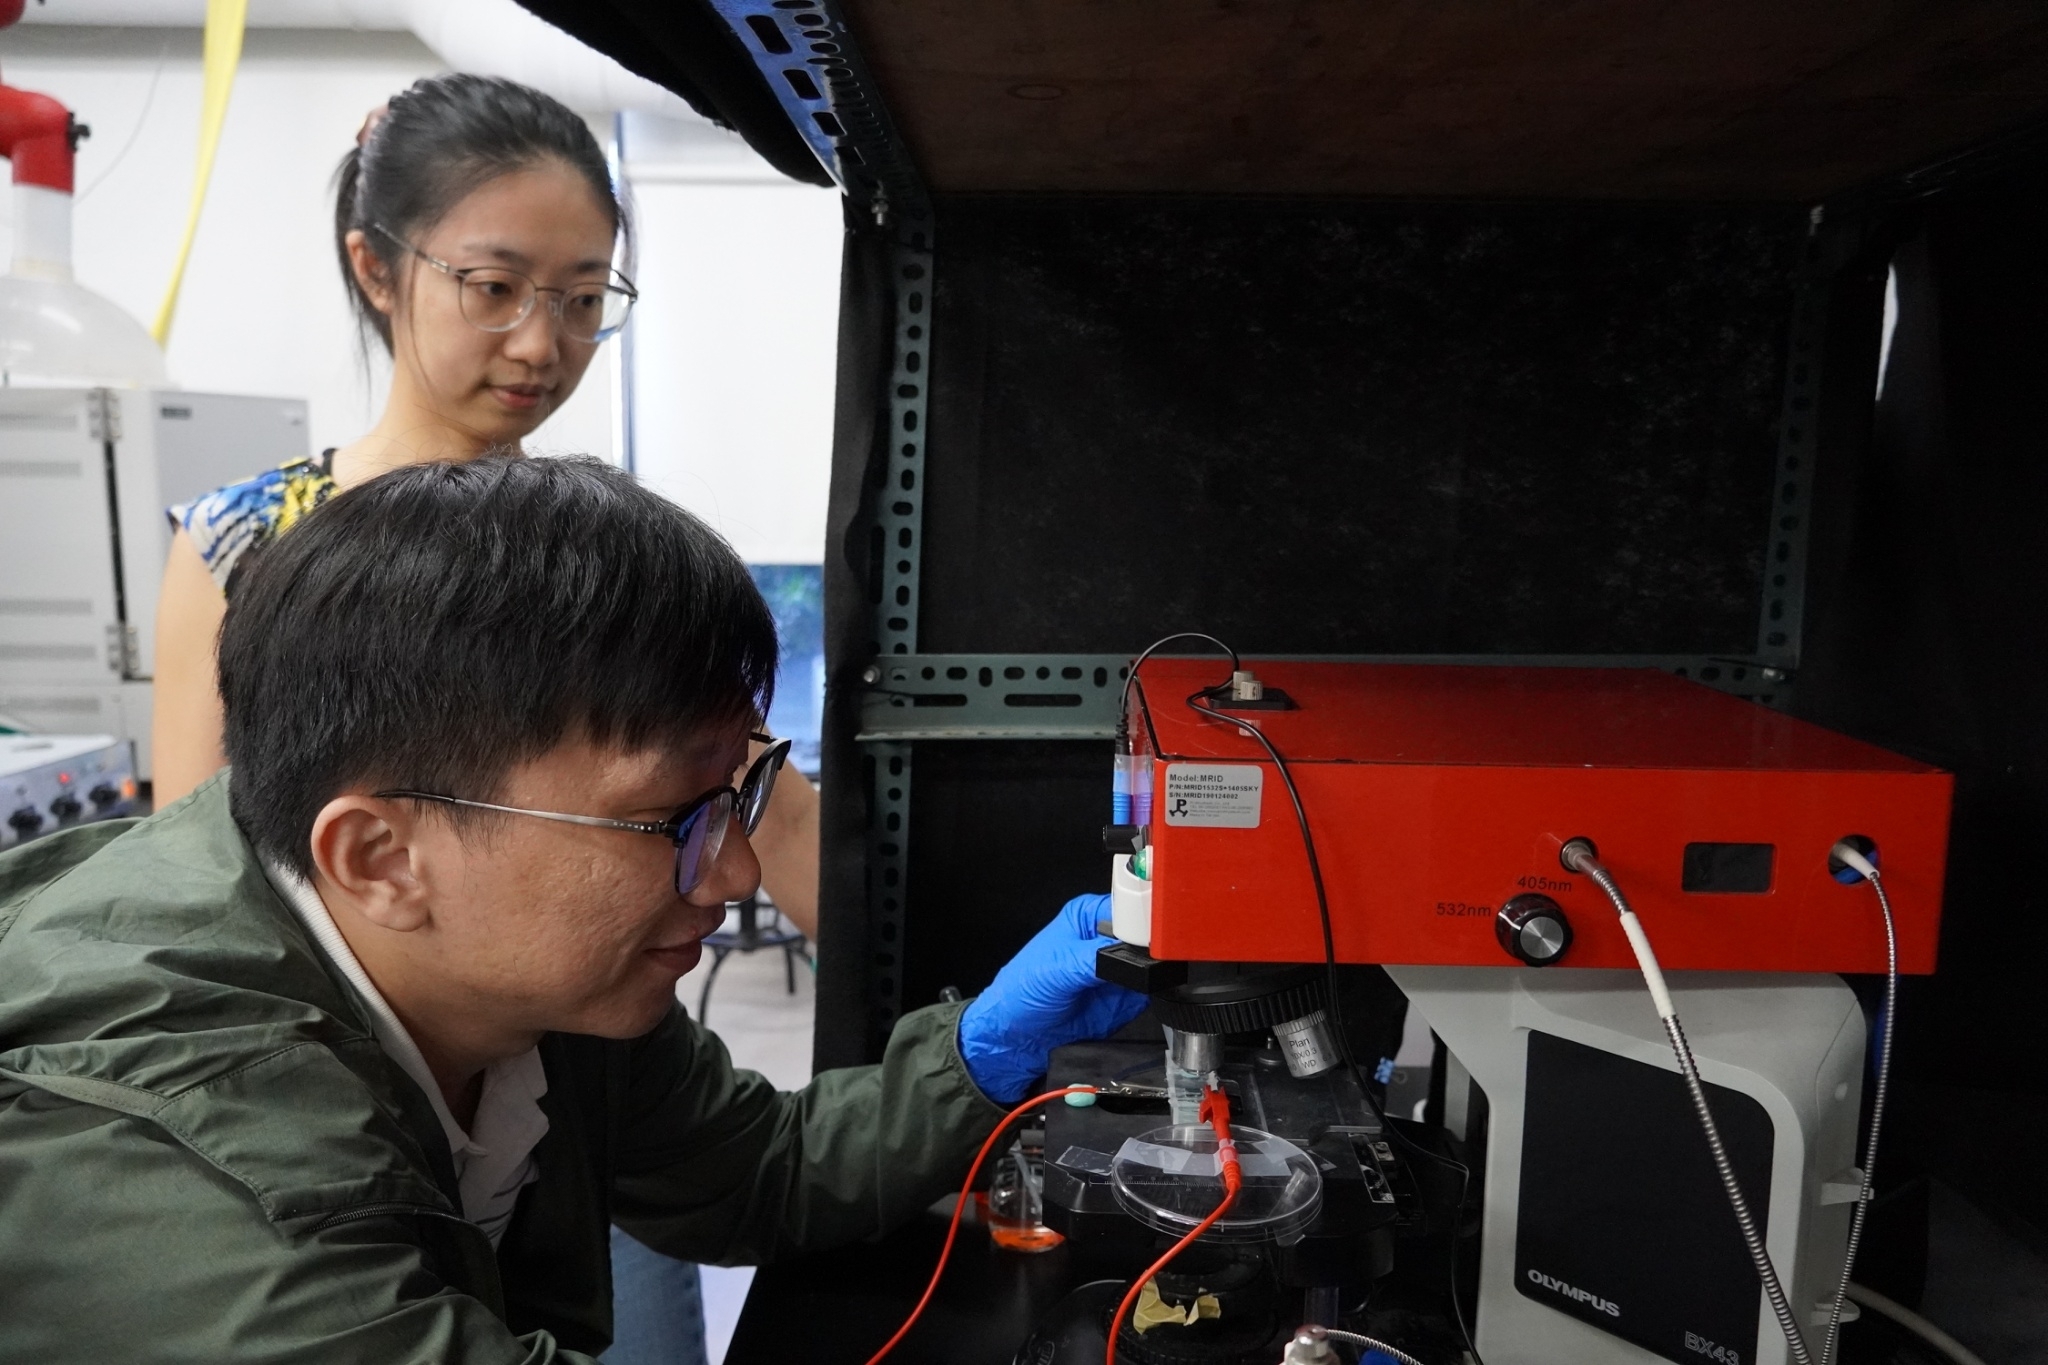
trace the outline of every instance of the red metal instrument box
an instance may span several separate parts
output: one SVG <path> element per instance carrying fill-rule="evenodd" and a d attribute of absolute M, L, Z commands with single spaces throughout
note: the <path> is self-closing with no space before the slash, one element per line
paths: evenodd
<path fill-rule="evenodd" d="M 1883 972 L 1886 946 L 1873 892 L 1830 875 L 1829 849 L 1852 833 L 1873 839 L 1897 916 L 1902 971 L 1934 970 L 1952 785 L 1949 774 L 1657 670 L 1247 661 L 1267 688 L 1284 689 L 1299 709 L 1235 711 L 1278 747 L 1300 791 L 1323 870 L 1338 960 L 1356 963 L 1518 965 L 1495 940 L 1495 912 L 1523 892 L 1548 894 L 1568 912 L 1575 938 L 1560 965 L 1633 969 L 1634 960 L 1614 912 L 1591 880 L 1564 871 L 1557 856 L 1565 839 L 1589 837 L 1633 903 L 1667 969 Z M 1271 761 L 1253 739 L 1184 703 L 1227 671 L 1216 659 L 1153 659 L 1139 672 L 1159 747 L 1153 773 L 1151 955 L 1175 960 L 1316 962 L 1325 956 L 1319 918 L 1295 811 Z M 1141 753 L 1148 746 L 1144 717 L 1131 716 Z"/>

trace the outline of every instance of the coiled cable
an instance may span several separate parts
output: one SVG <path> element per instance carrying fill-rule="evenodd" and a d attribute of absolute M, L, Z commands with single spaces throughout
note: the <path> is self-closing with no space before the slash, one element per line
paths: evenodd
<path fill-rule="evenodd" d="M 1615 879 L 1598 860 L 1589 841 L 1574 838 L 1563 847 L 1561 861 L 1566 868 L 1586 876 L 1600 886 L 1617 911 L 1669 1040 L 1751 1259 L 1797 1365 L 1813 1365 L 1813 1359 L 1738 1180 L 1706 1097 L 1695 1060 L 1648 937 Z"/>
<path fill-rule="evenodd" d="M 1887 946 L 1887 969 L 1884 1008 L 1870 1129 L 1863 1158 L 1857 1206 L 1853 1215 L 1841 1280 L 1833 1302 L 1821 1353 L 1821 1365 L 1829 1365 L 1833 1358 L 1850 1283 L 1873 1196 L 1875 1168 L 1888 1091 L 1898 983 L 1898 956 L 1895 918 L 1876 863 L 1846 839 L 1831 849 L 1832 857 L 1858 873 L 1875 890 L 1883 920 Z"/>
<path fill-rule="evenodd" d="M 1325 1328 L 1324 1333 L 1328 1338 L 1346 1342 L 1371 1351 L 1376 1351 L 1395 1360 L 1400 1365 L 1424 1365 L 1421 1361 L 1395 1347 L 1371 1337 L 1352 1332 Z"/>

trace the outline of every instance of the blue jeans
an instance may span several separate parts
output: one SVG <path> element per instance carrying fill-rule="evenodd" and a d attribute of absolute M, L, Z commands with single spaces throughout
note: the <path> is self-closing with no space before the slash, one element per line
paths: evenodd
<path fill-rule="evenodd" d="M 614 1227 L 611 1231 L 611 1256 L 614 1297 L 614 1342 L 600 1358 L 607 1365 L 707 1365 L 704 1321 L 698 1266 L 653 1251 Z"/>

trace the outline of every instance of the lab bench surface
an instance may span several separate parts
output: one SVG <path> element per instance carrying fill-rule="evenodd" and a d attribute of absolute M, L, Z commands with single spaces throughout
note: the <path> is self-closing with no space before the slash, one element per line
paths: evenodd
<path fill-rule="evenodd" d="M 728 1365 L 863 1365 L 900 1325 L 926 1286 L 944 1239 L 946 1222 L 930 1214 L 881 1239 L 761 1269 L 755 1277 L 725 1359 Z M 1010 1365 L 1033 1322 L 1062 1299 L 1075 1280 L 1069 1249 L 1063 1246 L 1032 1255 L 995 1249 L 982 1228 L 962 1228 L 944 1278 L 919 1323 L 889 1357 L 891 1365 Z"/>

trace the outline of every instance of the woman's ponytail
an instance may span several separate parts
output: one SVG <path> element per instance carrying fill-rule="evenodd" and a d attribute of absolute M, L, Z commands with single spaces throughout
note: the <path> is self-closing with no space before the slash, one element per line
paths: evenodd
<path fill-rule="evenodd" d="M 354 310 L 360 323 L 375 330 L 388 349 L 390 342 L 390 319 L 374 306 L 357 275 L 346 239 L 357 221 L 356 203 L 360 178 L 362 149 L 360 144 L 348 151 L 338 166 L 334 177 L 335 195 L 335 243 L 340 270 Z"/>

